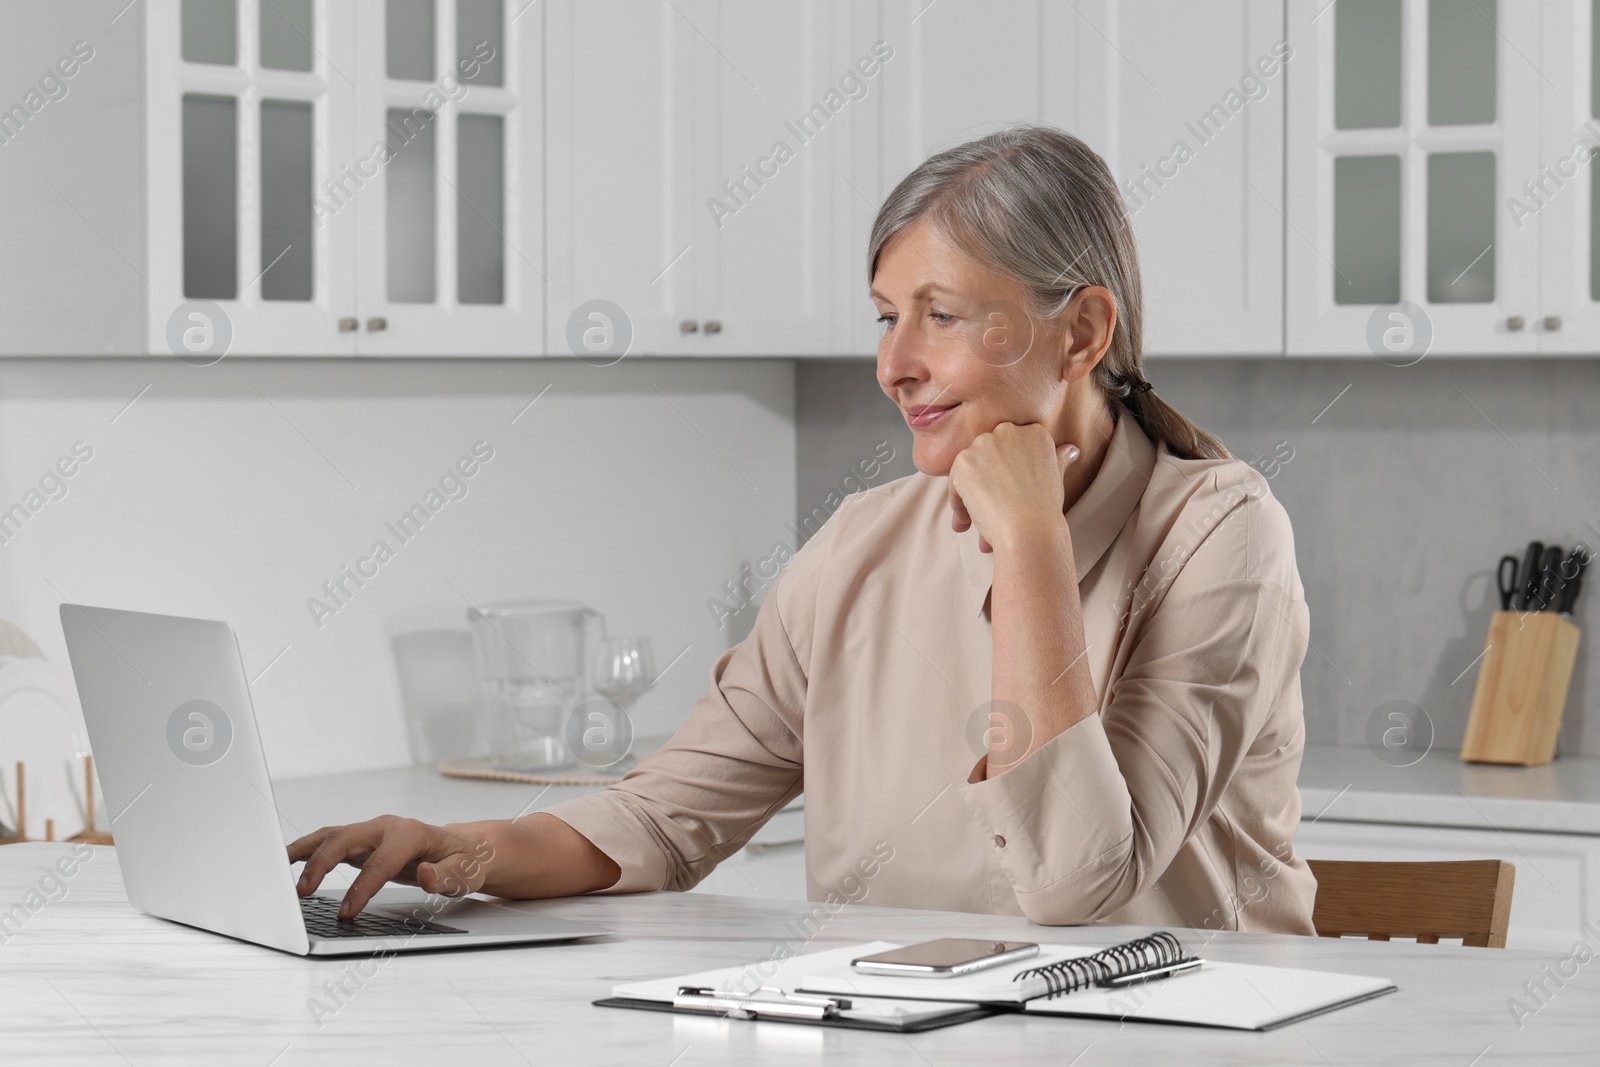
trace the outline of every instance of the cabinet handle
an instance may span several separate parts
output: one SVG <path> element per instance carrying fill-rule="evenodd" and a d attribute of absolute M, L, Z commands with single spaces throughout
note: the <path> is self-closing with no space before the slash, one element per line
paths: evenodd
<path fill-rule="evenodd" d="M 1542 323 L 1545 330 L 1550 332 L 1559 331 L 1562 325 L 1562 319 L 1558 316 L 1547 316 Z"/>
<path fill-rule="evenodd" d="M 383 317 L 372 317 L 367 320 L 367 330 L 370 332 L 380 332 L 386 330 L 387 326 L 387 320 Z"/>
<path fill-rule="evenodd" d="M 357 318 L 353 317 L 343 317 L 338 320 L 338 328 L 339 332 L 353 332 L 359 329 L 359 323 Z"/>
<path fill-rule="evenodd" d="M 1511 332 L 1519 331 L 1525 326 L 1525 319 L 1521 316 L 1509 316 L 1506 321 L 1506 326 Z"/>
<path fill-rule="evenodd" d="M 680 332 L 686 334 L 691 334 L 697 332 L 699 328 L 698 323 L 693 320 L 683 320 L 680 324 Z"/>
<path fill-rule="evenodd" d="M 704 331 L 707 335 L 720 333 L 722 329 L 722 324 L 717 320 L 710 320 L 705 323 Z"/>

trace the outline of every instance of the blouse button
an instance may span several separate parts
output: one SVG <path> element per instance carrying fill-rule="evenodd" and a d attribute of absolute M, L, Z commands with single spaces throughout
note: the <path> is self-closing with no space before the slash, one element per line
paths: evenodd
<path fill-rule="evenodd" d="M 996 847 L 1003 848 L 1006 846 L 1006 839 L 1001 835 L 996 834 L 993 839 L 993 840 Z"/>

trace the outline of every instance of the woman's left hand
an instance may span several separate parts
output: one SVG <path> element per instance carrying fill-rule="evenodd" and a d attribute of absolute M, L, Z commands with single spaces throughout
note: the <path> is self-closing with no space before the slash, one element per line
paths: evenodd
<path fill-rule="evenodd" d="M 1062 519 L 1065 496 L 1064 478 L 1067 468 L 1080 456 L 1078 447 L 1070 443 L 1056 445 L 1047 429 L 1038 423 L 1020 424 L 1005 422 L 978 437 L 954 459 L 949 475 L 949 495 L 953 528 L 959 533 L 977 525 L 980 549 L 989 553 L 994 545 L 1011 546 L 1019 533 L 1042 528 Z"/>

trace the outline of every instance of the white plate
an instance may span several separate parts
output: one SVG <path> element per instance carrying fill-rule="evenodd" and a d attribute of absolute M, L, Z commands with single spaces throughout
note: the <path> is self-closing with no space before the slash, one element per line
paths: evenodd
<path fill-rule="evenodd" d="M 54 819 L 55 839 L 60 841 L 85 829 L 84 763 L 89 747 L 75 685 L 69 671 L 41 659 L 0 657 L 0 794 L 0 819 L 8 835 L 16 831 L 16 761 L 26 764 L 26 833 L 33 840 L 43 840 L 46 818 Z M 107 816 L 99 812 L 97 820 L 104 827 Z"/>

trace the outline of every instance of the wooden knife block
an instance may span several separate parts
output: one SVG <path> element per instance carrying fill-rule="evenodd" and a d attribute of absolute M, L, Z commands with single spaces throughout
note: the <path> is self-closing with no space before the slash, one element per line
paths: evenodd
<path fill-rule="evenodd" d="M 1493 614 L 1460 757 L 1462 761 L 1539 766 L 1553 760 L 1558 732 L 1577 652 L 1580 629 L 1556 612 L 1497 611 Z"/>

